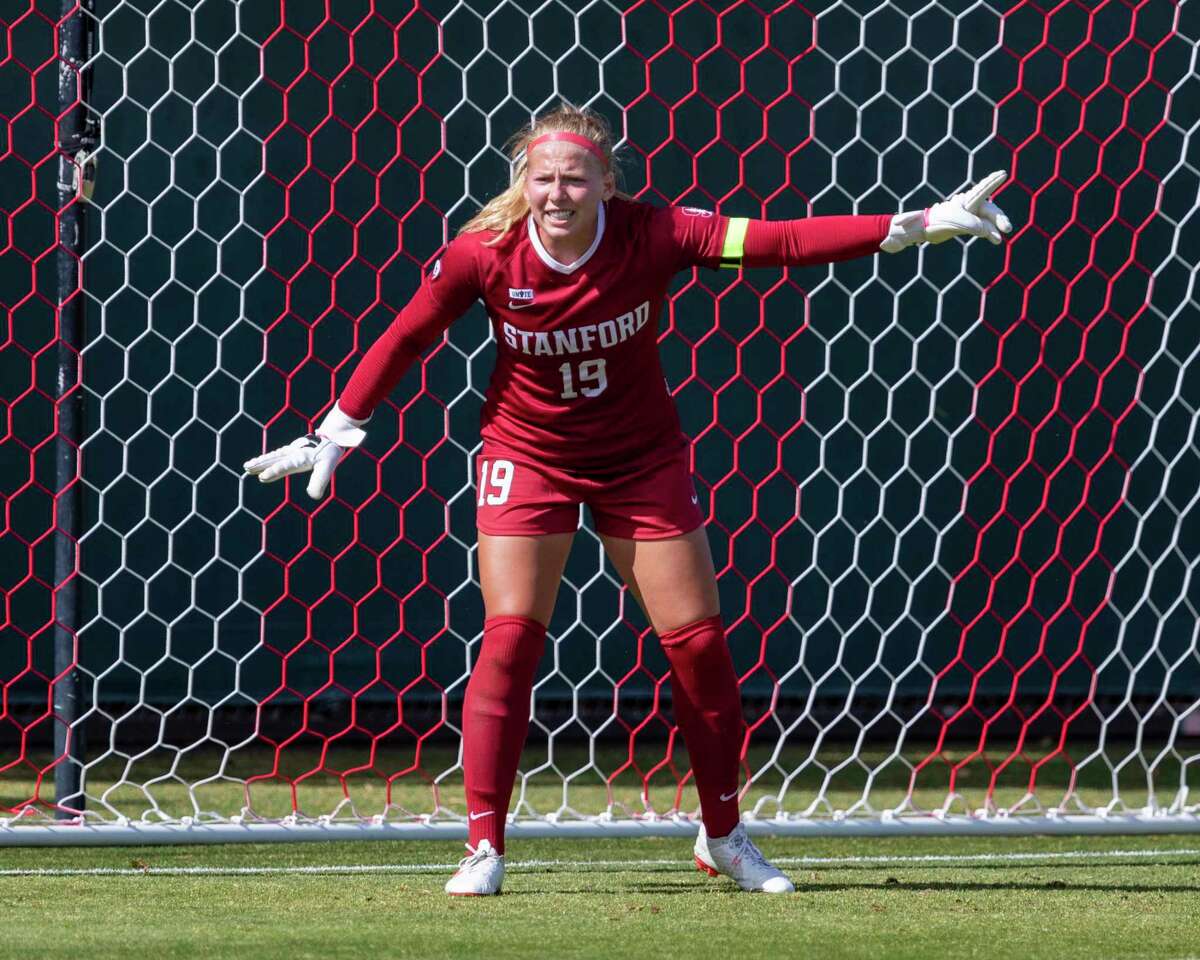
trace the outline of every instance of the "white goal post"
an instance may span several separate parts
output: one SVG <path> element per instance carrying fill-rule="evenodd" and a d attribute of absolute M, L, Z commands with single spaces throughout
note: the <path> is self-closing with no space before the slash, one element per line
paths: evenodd
<path fill-rule="evenodd" d="M 1196 576 L 1200 547 L 1200 339 L 1197 335 L 1198 24 L 1177 4 L 834 0 L 816 5 L 643 0 L 455 0 L 241 3 L 230 0 L 86 0 L 53 17 L 31 0 L 0 19 L 0 378 L 0 845 L 465 837 L 459 742 L 462 694 L 483 625 L 473 558 L 477 419 L 495 348 L 481 307 L 461 319 L 375 415 L 367 443 L 340 468 L 332 496 L 315 505 L 297 488 L 244 482 L 241 461 L 308 428 L 334 400 L 362 352 L 395 316 L 448 236 L 508 180 L 507 136 L 562 97 L 601 110 L 619 132 L 625 189 L 650 203 L 688 203 L 751 218 L 894 211 L 945 196 L 992 168 L 1011 173 L 1001 199 L 1018 228 L 1003 249 L 976 242 L 804 270 L 683 274 L 673 288 L 660 343 L 665 369 L 689 435 L 747 720 L 742 807 L 750 832 L 839 836 L 1160 833 L 1200 830 L 1200 636 Z M 694 832 L 699 806 L 672 716 L 665 658 L 583 518 L 550 631 L 511 813 L 510 836 L 662 836 Z"/>

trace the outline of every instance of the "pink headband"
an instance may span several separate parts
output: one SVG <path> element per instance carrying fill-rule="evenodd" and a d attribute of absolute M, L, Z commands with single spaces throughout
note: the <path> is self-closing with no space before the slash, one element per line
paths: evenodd
<path fill-rule="evenodd" d="M 608 159 L 596 143 L 587 137 L 567 132 L 559 131 L 541 135 L 530 142 L 526 149 L 526 154 L 536 146 L 545 142 L 567 142 L 581 147 L 589 151 L 607 168 L 608 164 Z"/>

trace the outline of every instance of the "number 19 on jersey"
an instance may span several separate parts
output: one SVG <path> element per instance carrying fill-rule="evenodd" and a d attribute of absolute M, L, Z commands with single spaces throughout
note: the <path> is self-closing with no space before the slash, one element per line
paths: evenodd
<path fill-rule="evenodd" d="M 604 358 L 583 361 L 578 367 L 579 389 L 576 393 L 571 362 L 564 362 L 559 368 L 562 375 L 563 389 L 560 398 L 567 399 L 576 399 L 580 393 L 586 397 L 596 397 L 607 388 L 606 363 Z"/>

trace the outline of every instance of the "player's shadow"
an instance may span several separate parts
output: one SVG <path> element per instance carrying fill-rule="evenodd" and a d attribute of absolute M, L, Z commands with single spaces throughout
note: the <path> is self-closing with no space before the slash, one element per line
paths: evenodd
<path fill-rule="evenodd" d="M 735 886 L 707 886 L 702 882 L 695 883 L 690 882 L 679 884 L 670 884 L 650 882 L 615 883 L 611 886 L 601 887 L 555 887 L 553 891 L 542 889 L 520 889 L 505 885 L 503 896 L 553 895 L 574 894 L 593 896 L 627 896 L 631 894 L 648 894 L 669 896 L 673 895 L 715 894 L 725 893 L 733 895 L 742 893 Z"/>
<path fill-rule="evenodd" d="M 856 891 L 902 890 L 912 892 L 950 892 L 1077 891 L 1121 893 L 1195 893 L 1200 890 L 1200 884 L 1110 884 L 1091 882 L 1086 883 L 1057 880 L 1023 882 L 1019 881 L 975 882 L 908 881 L 861 883 L 834 883 L 808 882 L 801 880 L 796 884 L 797 891 L 817 894 Z"/>
<path fill-rule="evenodd" d="M 1135 860 L 1123 860 L 1117 857 L 1102 862 L 1064 861 L 1055 863 L 1019 862 L 998 863 L 972 862 L 968 864 L 961 862 L 927 862 L 890 865 L 893 870 L 916 868 L 923 872 L 962 870 L 967 865 L 972 872 L 1025 870 L 1028 874 L 1038 871 L 1047 873 L 1076 869 L 1108 869 L 1119 868 L 1123 870 L 1148 868 L 1200 866 L 1200 856 L 1172 856 L 1153 858 L 1139 858 Z M 785 871 L 800 873 L 809 871 L 844 872 L 881 872 L 881 865 L 877 863 L 855 864 L 786 864 Z"/>
<path fill-rule="evenodd" d="M 1044 893 L 1056 891 L 1068 892 L 1077 891 L 1115 893 L 1195 893 L 1200 890 L 1200 884 L 1195 885 L 1070 883 L 1060 881 L 1038 882 L 955 883 L 951 882 L 844 883 L 816 883 L 800 880 L 796 885 L 796 893 L 814 895 L 841 893 L 850 891 L 961 892 L 994 892 L 1035 891 Z M 646 882 L 619 883 L 609 887 L 588 887 L 523 890 L 509 886 L 505 888 L 504 896 L 536 896 L 574 894 L 593 896 L 626 896 L 632 894 L 664 896 L 704 894 L 738 896 L 743 895 L 736 887 L 708 885 L 702 883 L 668 884 Z"/>

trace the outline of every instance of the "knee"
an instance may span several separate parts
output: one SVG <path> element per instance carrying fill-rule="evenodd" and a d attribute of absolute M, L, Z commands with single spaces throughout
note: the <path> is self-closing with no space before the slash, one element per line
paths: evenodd
<path fill-rule="evenodd" d="M 539 603 L 536 597 L 521 595 L 518 591 L 485 598 L 485 623 L 495 620 L 517 619 L 536 622 L 544 632 L 548 627 L 552 614 L 553 604 Z"/>
<path fill-rule="evenodd" d="M 685 631 L 696 624 L 706 624 L 711 626 L 714 621 L 719 627 L 721 622 L 719 596 L 715 579 L 702 579 L 698 582 L 687 580 L 675 585 L 674 589 L 656 590 L 654 595 L 647 598 L 648 608 L 655 631 L 661 639 L 667 634 Z"/>

